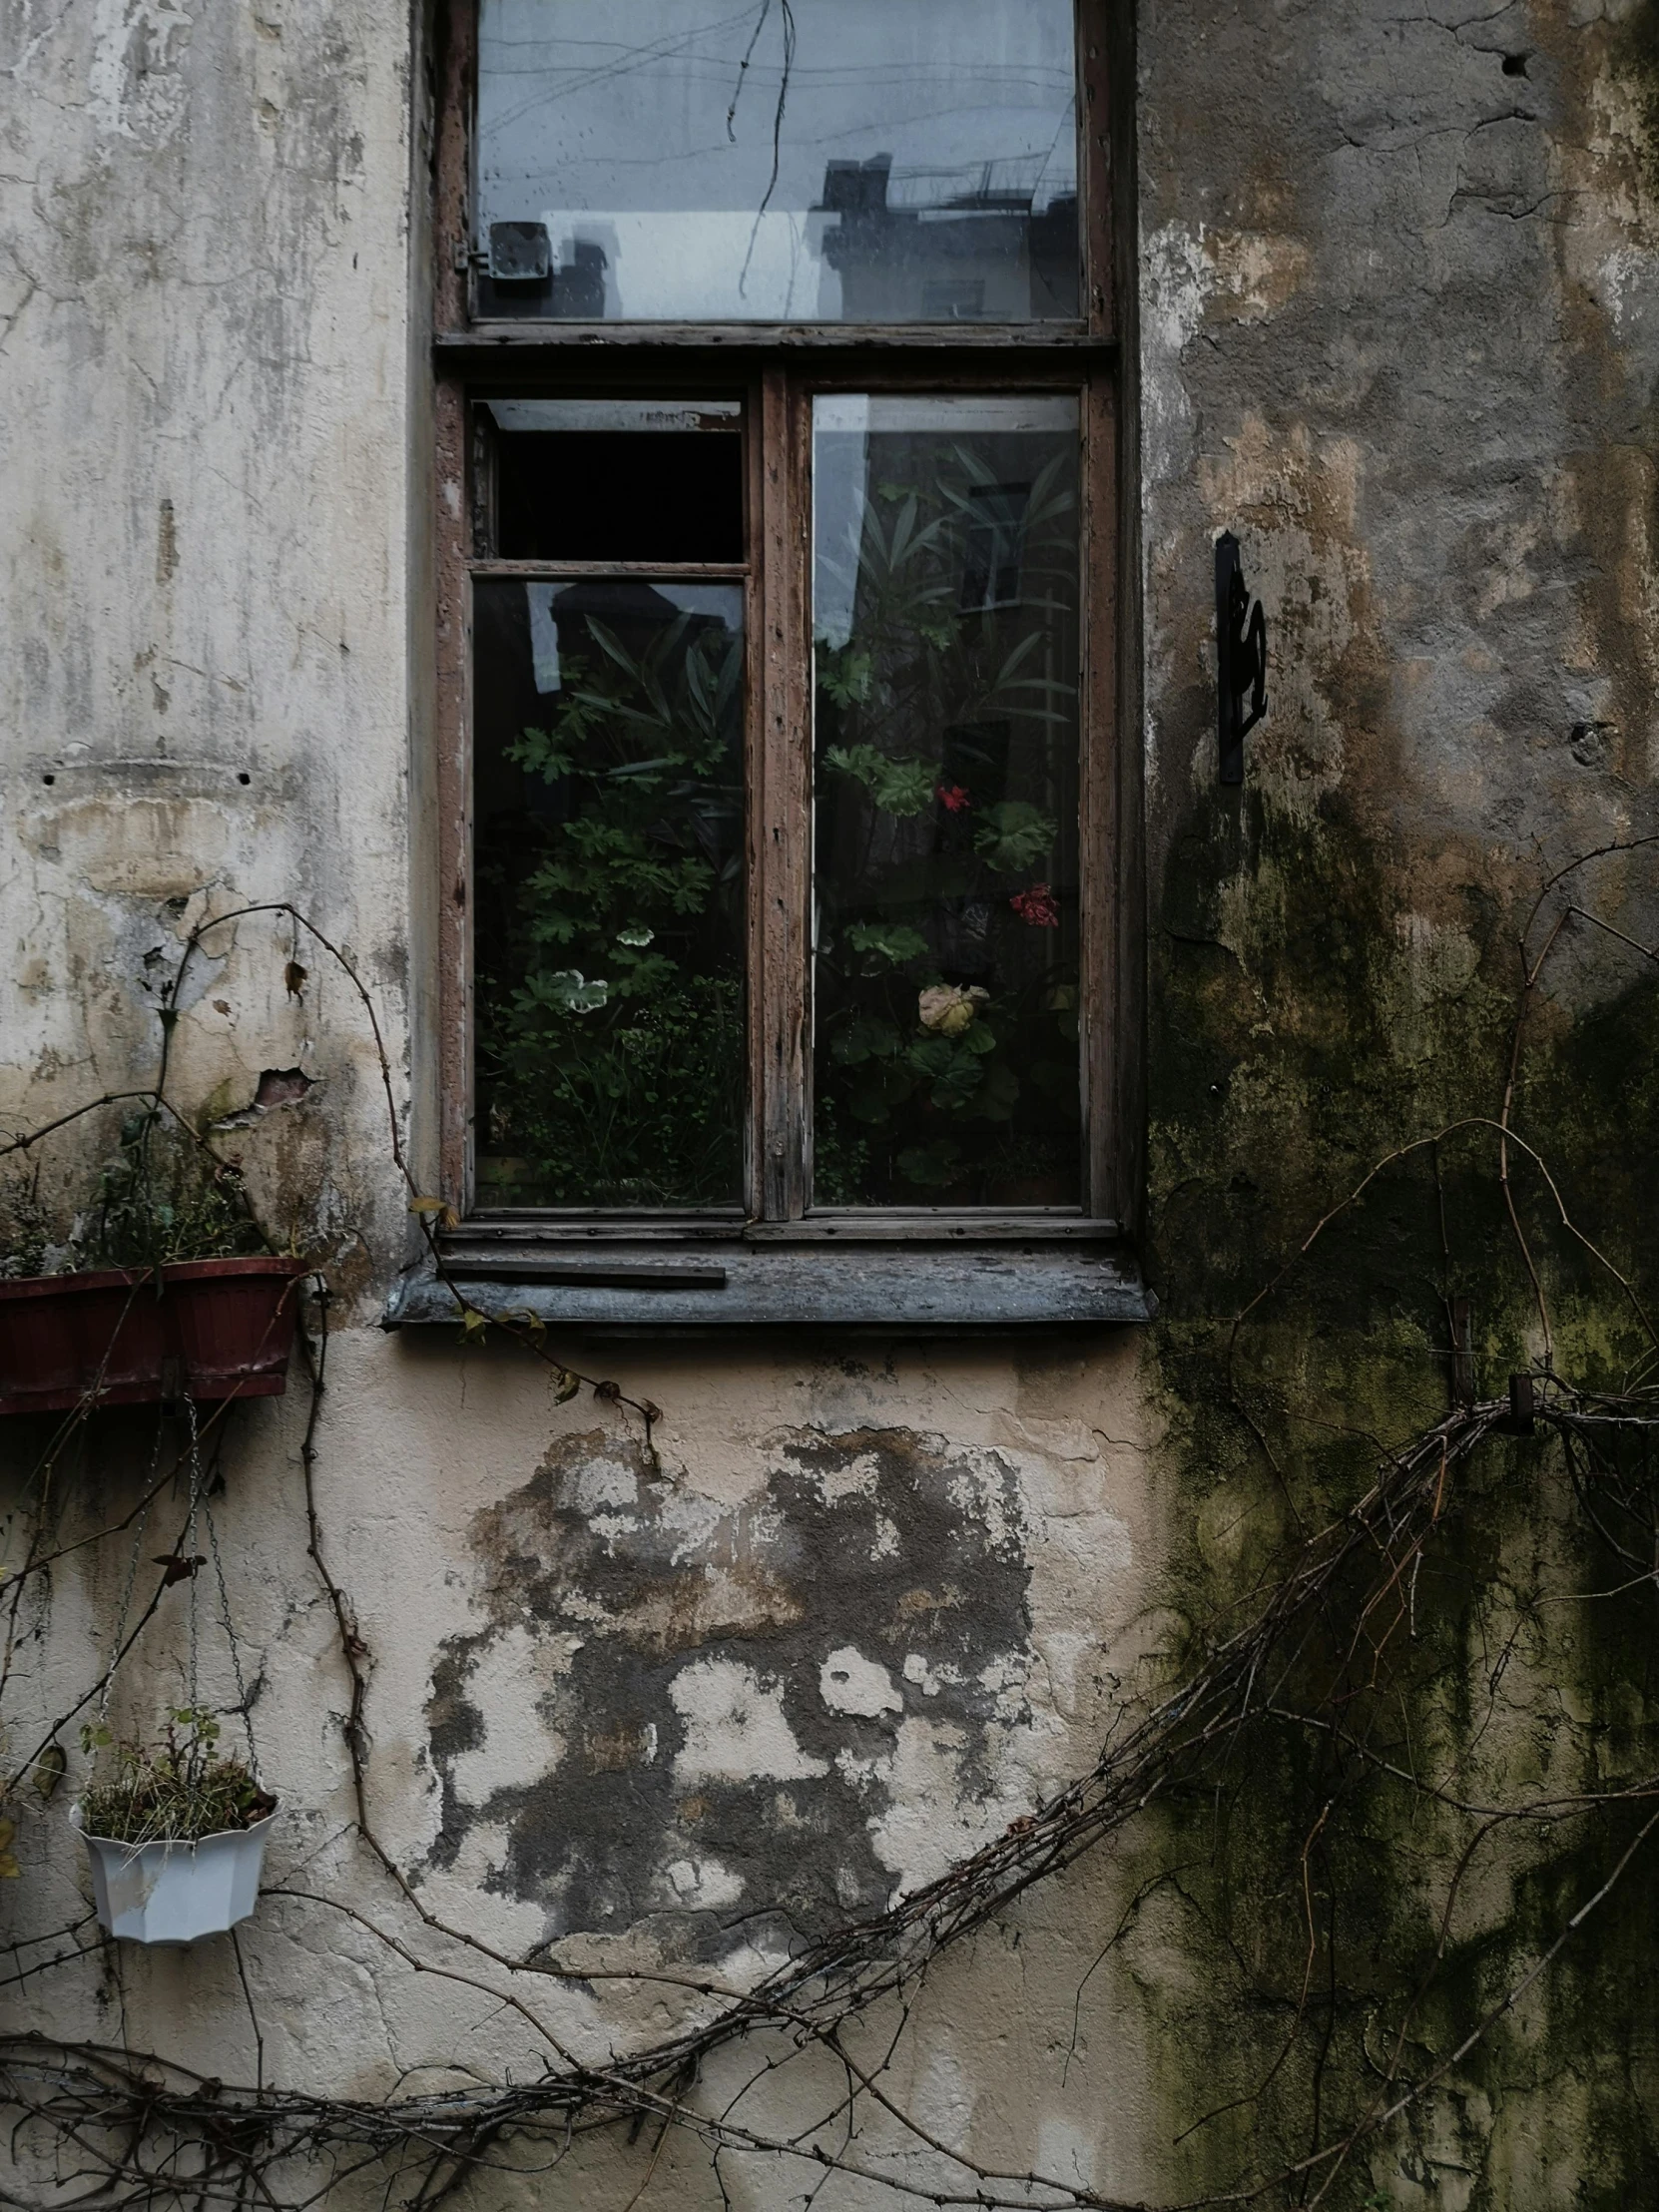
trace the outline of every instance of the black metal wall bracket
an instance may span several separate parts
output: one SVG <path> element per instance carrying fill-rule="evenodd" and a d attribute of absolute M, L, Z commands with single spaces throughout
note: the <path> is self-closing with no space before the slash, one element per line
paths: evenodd
<path fill-rule="evenodd" d="M 1221 784 L 1237 786 L 1244 780 L 1244 740 L 1267 712 L 1267 655 L 1265 613 L 1259 600 L 1253 605 L 1241 572 L 1239 540 L 1229 531 L 1222 533 L 1215 543 L 1215 571 L 1218 659 L 1218 724 Z"/>

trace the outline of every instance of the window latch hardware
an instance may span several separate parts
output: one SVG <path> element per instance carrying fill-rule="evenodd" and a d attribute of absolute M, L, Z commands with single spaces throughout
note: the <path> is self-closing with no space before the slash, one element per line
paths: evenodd
<path fill-rule="evenodd" d="M 1244 781 L 1244 740 L 1267 713 L 1266 689 L 1267 657 L 1265 614 L 1259 599 L 1254 604 L 1242 577 L 1239 540 L 1228 530 L 1215 541 L 1215 569 L 1218 658 L 1218 728 L 1220 752 L 1220 783 L 1236 787 Z"/>
<path fill-rule="evenodd" d="M 488 228 L 487 268 L 495 282 L 544 283 L 553 273 L 554 267 L 550 236 L 546 226 L 539 222 L 510 221 L 493 223 Z"/>

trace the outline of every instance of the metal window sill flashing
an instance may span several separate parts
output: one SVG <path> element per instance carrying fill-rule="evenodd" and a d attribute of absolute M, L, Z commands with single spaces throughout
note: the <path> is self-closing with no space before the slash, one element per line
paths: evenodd
<path fill-rule="evenodd" d="M 835 1237 L 746 1239 L 741 1233 L 677 1244 L 611 1235 L 601 1243 L 554 1235 L 457 1232 L 442 1241 L 442 1274 L 429 1254 L 403 1277 L 388 1301 L 381 1322 L 386 1330 L 454 1325 L 459 1318 L 455 1293 L 485 1315 L 533 1314 L 545 1324 L 636 1336 L 697 1334 L 732 1328 L 830 1328 L 888 1334 L 926 1334 L 1134 1325 L 1152 1321 L 1158 1309 L 1131 1250 L 1117 1238 L 1045 1235 L 1041 1228 L 1009 1223 L 1006 1234 L 960 1241 L 898 1236 L 891 1226 L 846 1242 L 851 1229 L 835 1223 Z"/>

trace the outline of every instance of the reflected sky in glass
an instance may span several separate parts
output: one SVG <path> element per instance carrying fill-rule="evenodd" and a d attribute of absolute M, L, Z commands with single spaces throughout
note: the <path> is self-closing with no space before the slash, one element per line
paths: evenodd
<path fill-rule="evenodd" d="M 479 244 L 498 222 L 546 226 L 553 269 L 536 282 L 484 283 L 484 311 L 581 319 L 907 321 L 1020 321 L 1077 315 L 1076 126 L 1073 0 L 763 0 L 736 12 L 707 0 L 482 0 L 479 64 Z"/>

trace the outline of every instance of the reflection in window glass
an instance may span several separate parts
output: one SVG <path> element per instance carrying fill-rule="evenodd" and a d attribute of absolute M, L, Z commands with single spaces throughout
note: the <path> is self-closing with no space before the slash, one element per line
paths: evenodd
<path fill-rule="evenodd" d="M 669 1209 L 741 1203 L 745 1056 L 742 845 L 742 587 L 598 578 L 580 581 L 478 581 L 475 588 L 476 1149 L 479 1205 Z"/>
<path fill-rule="evenodd" d="M 814 1026 L 814 1205 L 1077 1206 L 1081 1193 L 1078 986 L 1079 628 L 1078 623 L 1078 411 L 1075 399 L 832 398 L 815 402 L 814 493 L 816 800 Z"/>
<path fill-rule="evenodd" d="M 689 0 L 483 0 L 480 19 L 477 207 L 489 273 L 481 281 L 481 311 L 572 319 L 936 321 L 1072 318 L 1080 311 L 1073 0 L 760 0 L 733 13 Z"/>

